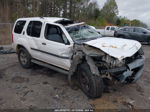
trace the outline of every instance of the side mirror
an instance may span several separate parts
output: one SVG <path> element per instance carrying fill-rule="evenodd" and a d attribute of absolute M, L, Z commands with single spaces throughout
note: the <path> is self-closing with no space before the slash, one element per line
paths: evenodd
<path fill-rule="evenodd" d="M 143 32 L 143 34 L 147 34 L 147 32 Z"/>

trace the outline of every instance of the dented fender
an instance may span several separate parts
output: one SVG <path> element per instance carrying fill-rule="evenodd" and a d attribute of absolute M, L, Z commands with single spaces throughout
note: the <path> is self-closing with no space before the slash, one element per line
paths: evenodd
<path fill-rule="evenodd" d="M 99 73 L 98 68 L 95 64 L 93 60 L 90 56 L 86 55 L 82 52 L 77 52 L 74 56 L 73 54 L 73 58 L 69 73 L 70 76 L 72 76 L 76 71 L 79 64 L 83 63 L 83 61 L 86 61 L 89 66 L 90 70 L 91 70 L 92 74 L 100 76 L 99 75 Z"/>
<path fill-rule="evenodd" d="M 93 74 L 99 76 L 99 72 L 98 68 L 95 64 L 95 63 L 91 57 L 90 56 L 86 56 L 86 60 L 89 66 L 92 73 Z"/>

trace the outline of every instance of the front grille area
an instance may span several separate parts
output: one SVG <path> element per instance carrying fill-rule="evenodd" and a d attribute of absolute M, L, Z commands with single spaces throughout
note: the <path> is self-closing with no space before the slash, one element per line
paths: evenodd
<path fill-rule="evenodd" d="M 125 70 L 126 70 L 127 66 L 127 65 L 131 63 L 137 59 L 141 58 L 141 57 L 144 53 L 142 49 L 142 48 L 132 56 L 124 59 L 120 61 L 119 60 L 108 55 L 101 56 L 97 57 L 92 57 L 95 63 L 99 70 L 100 71 L 109 71 L 107 70 L 114 71 L 119 71 L 115 69 L 117 69 L 117 68 L 121 71 L 119 72 L 118 72 L 119 74 Z M 124 70 L 120 69 L 123 68 Z"/>

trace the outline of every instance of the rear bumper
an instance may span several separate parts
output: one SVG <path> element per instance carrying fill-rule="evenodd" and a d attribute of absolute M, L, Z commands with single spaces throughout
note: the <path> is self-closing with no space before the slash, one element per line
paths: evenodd
<path fill-rule="evenodd" d="M 134 61 L 130 63 L 125 66 L 117 68 L 104 70 L 100 71 L 102 72 L 106 72 L 112 74 L 112 76 L 117 77 L 118 80 L 123 83 L 124 82 L 126 82 L 126 80 L 129 76 L 130 77 L 132 78 L 132 82 L 136 82 L 142 75 L 144 70 L 144 66 L 145 58 L 144 56 L 141 56 L 141 58 L 137 59 Z M 119 74 L 116 76 L 116 75 L 118 72 Z"/>

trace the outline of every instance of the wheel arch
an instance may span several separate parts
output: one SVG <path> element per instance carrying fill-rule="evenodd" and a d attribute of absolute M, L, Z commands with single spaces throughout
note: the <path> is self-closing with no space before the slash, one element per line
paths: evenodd
<path fill-rule="evenodd" d="M 79 66 L 84 63 L 88 63 L 86 64 L 88 65 L 90 70 L 92 73 L 91 75 L 101 76 L 100 75 L 98 68 L 95 64 L 94 60 L 89 56 L 82 54 L 84 53 L 78 52 L 76 56 L 75 54 L 74 60 L 73 58 L 72 62 L 69 72 L 68 79 L 71 84 L 71 77 L 77 75 L 76 72 Z"/>
<path fill-rule="evenodd" d="M 27 47 L 22 46 L 24 45 L 18 44 L 16 47 L 16 53 L 18 53 L 19 49 L 22 48 L 26 49 L 28 51 L 26 48 Z"/>

